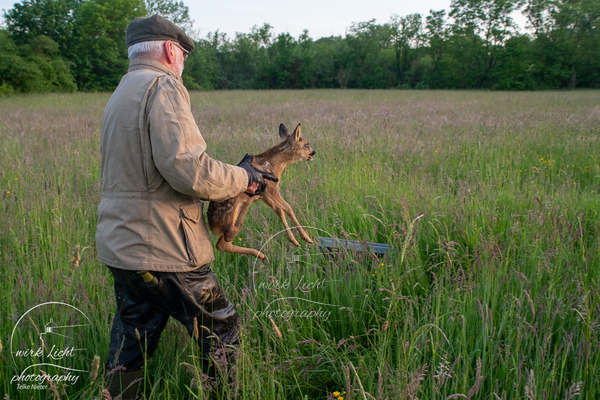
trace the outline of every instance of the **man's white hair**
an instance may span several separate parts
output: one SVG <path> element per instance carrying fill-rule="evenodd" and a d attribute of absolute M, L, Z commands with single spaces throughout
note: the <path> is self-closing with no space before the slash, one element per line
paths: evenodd
<path fill-rule="evenodd" d="M 159 59 L 163 51 L 163 48 L 165 41 L 147 41 L 131 45 L 128 49 L 128 58 L 131 59 L 138 57 L 141 57 L 155 59 Z"/>

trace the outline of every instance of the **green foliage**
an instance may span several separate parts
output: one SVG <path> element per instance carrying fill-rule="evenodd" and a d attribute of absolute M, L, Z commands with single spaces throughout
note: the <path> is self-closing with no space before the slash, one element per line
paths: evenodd
<path fill-rule="evenodd" d="M 81 90 L 92 91 L 106 91 L 113 90 L 118 84 L 121 78 L 127 71 L 128 66 L 127 47 L 125 43 L 125 33 L 127 25 L 135 18 L 146 15 L 145 7 L 142 0 L 91 0 L 82 3 L 75 13 L 76 24 L 72 40 L 71 55 L 78 85 Z"/>
<path fill-rule="evenodd" d="M 77 88 L 67 62 L 57 56 L 59 45 L 49 37 L 42 35 L 38 36 L 27 45 L 17 46 L 8 35 L 6 31 L 0 30 L 0 94 L 46 92 L 74 92 Z"/>
<path fill-rule="evenodd" d="M 217 33 L 212 41 L 202 39 L 197 42 L 194 50 L 188 56 L 182 76 L 185 86 L 190 90 L 212 90 L 220 86 L 220 79 L 221 75 L 219 62 L 217 58 L 216 49 L 219 34 Z"/>
<path fill-rule="evenodd" d="M 11 40 L 1 39 L 0 52 L 7 55 L 0 63 L 5 74 L 15 74 L 1 79 L 0 93 L 73 90 L 73 79 L 80 91 L 109 91 L 114 89 L 127 69 L 128 63 L 124 37 L 125 28 L 134 17 L 159 14 L 177 23 L 195 39 L 197 45 L 186 63 L 182 78 L 189 89 L 203 90 L 222 89 L 347 88 L 489 89 L 522 90 L 600 87 L 600 8 L 597 0 L 452 0 L 449 10 L 430 11 L 429 15 L 412 14 L 405 16 L 393 15 L 388 23 L 378 24 L 375 20 L 353 23 L 346 36 L 311 39 L 306 29 L 297 39 L 286 33 L 276 35 L 269 23 L 253 27 L 249 33 L 237 33 L 233 39 L 219 32 L 210 33 L 203 39 L 195 36 L 188 8 L 181 0 L 24 0 L 5 13 L 6 28 Z M 30 56 L 27 51 L 38 37 L 48 37 L 54 44 L 40 57 Z M 520 10 L 532 29 L 527 34 L 517 32 L 513 17 Z"/>
<path fill-rule="evenodd" d="M 6 11 L 4 15 L 7 28 L 15 42 L 20 45 L 29 43 L 38 36 L 43 35 L 48 37 L 58 44 L 61 56 L 67 56 L 69 52 L 69 46 L 75 24 L 75 19 L 74 12 L 81 3 L 81 0 L 23 0 L 22 4 L 16 3 L 13 8 Z"/>
<path fill-rule="evenodd" d="M 496 83 L 493 88 L 503 90 L 525 90 L 534 88 L 534 82 L 531 75 L 531 71 L 533 64 L 530 58 L 532 44 L 527 36 L 510 38 L 498 56 L 498 67 L 493 71 Z"/>

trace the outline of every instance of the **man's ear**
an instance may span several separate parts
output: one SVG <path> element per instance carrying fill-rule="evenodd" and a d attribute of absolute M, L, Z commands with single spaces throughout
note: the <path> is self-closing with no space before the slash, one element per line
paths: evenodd
<path fill-rule="evenodd" d="M 284 140 L 288 138 L 289 134 L 289 132 L 287 128 L 286 128 L 284 124 L 280 124 L 279 129 L 279 134 L 280 138 Z"/>
<path fill-rule="evenodd" d="M 296 142 L 297 141 L 300 139 L 301 133 L 301 124 L 299 123 L 295 129 L 294 134 Z"/>
<path fill-rule="evenodd" d="M 166 60 L 171 64 L 175 64 L 176 62 L 176 54 L 174 49 L 175 47 L 172 43 L 171 41 L 167 40 L 164 44 L 164 52 Z"/>

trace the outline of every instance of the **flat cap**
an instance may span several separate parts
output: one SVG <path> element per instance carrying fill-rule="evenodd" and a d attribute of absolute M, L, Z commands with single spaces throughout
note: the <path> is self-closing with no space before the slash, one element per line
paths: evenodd
<path fill-rule="evenodd" d="M 179 43 L 185 49 L 190 53 L 194 48 L 194 44 L 191 38 L 188 37 L 183 30 L 170 21 L 158 15 L 136 18 L 127 26 L 125 39 L 127 47 L 139 43 L 149 41 L 168 40 Z"/>

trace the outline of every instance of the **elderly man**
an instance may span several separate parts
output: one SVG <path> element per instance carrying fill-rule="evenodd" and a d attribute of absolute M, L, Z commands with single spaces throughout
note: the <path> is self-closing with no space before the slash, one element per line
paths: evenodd
<path fill-rule="evenodd" d="M 96 239 L 99 260 L 109 268 L 113 275 L 117 307 L 111 333 L 109 358 L 106 364 L 107 370 L 118 369 L 108 377 L 111 396 L 122 394 L 123 399 L 135 398 L 138 378 L 141 374 L 145 358 L 151 357 L 158 345 L 160 336 L 170 316 L 184 324 L 190 335 L 196 336 L 205 356 L 211 348 L 210 334 L 218 336 L 223 343 L 238 344 L 239 316 L 208 265 L 214 258 L 212 246 L 203 217 L 201 200 L 223 201 L 245 191 L 253 195 L 264 183 L 264 178 L 273 179 L 253 169 L 248 162 L 235 167 L 215 160 L 204 153 L 207 147 L 191 112 L 189 95 L 182 82 L 181 75 L 187 55 L 194 49 L 194 43 L 181 29 L 160 16 L 134 19 L 127 28 L 126 39 L 130 61 L 129 69 L 110 99 L 103 115 L 101 133 L 101 168 L 102 198 L 99 206 Z"/>

